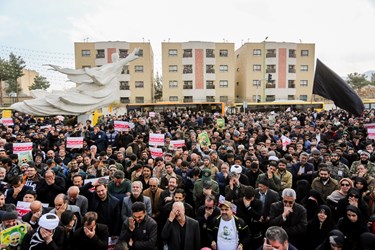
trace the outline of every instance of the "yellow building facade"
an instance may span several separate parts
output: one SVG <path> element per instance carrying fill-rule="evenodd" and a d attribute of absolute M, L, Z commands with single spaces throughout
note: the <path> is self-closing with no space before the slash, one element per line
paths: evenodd
<path fill-rule="evenodd" d="M 234 43 L 221 43 L 192 41 L 190 42 L 181 42 L 177 43 L 171 42 L 166 42 L 162 43 L 162 55 L 163 101 L 186 102 L 224 102 L 226 103 L 233 102 L 235 97 L 235 62 Z"/>
<path fill-rule="evenodd" d="M 112 53 L 119 53 L 120 59 L 124 58 L 136 48 L 140 49 L 139 54 L 139 58 L 129 63 L 129 65 L 125 66 L 119 78 L 120 81 L 114 92 L 119 103 L 127 104 L 128 103 L 146 103 L 153 102 L 154 62 L 154 57 L 152 48 L 150 43 L 145 42 L 137 43 L 136 42 L 132 43 L 119 41 L 113 42 L 79 42 L 75 43 L 75 65 L 76 69 L 87 67 L 97 67 L 112 62 Z"/>
<path fill-rule="evenodd" d="M 236 72 L 235 76 L 237 88 L 235 90 L 236 102 L 244 102 L 292 100 L 297 100 L 310 101 L 312 97 L 312 91 L 314 75 L 315 51 L 315 44 L 275 42 L 269 42 L 265 41 L 258 43 L 246 43 L 236 50 Z"/>

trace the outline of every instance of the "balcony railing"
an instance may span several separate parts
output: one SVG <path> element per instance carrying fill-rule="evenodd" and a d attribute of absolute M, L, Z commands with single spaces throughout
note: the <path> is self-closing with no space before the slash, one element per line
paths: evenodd
<path fill-rule="evenodd" d="M 296 54 L 295 53 L 291 53 L 290 55 L 289 53 L 289 58 L 296 58 Z"/>
<path fill-rule="evenodd" d="M 105 54 L 103 53 L 98 53 L 100 54 L 96 54 L 96 58 L 105 58 Z"/>
<path fill-rule="evenodd" d="M 207 84 L 206 89 L 215 89 L 215 85 L 208 85 Z"/>
<path fill-rule="evenodd" d="M 288 88 L 295 88 L 295 83 L 288 83 Z"/>
<path fill-rule="evenodd" d="M 267 70 L 266 68 L 266 73 L 276 73 L 276 69 L 272 68 L 268 68 Z"/>
<path fill-rule="evenodd" d="M 184 52 L 183 55 L 184 58 L 192 57 L 192 52 Z"/>
<path fill-rule="evenodd" d="M 291 68 L 287 71 L 290 73 L 296 73 L 296 69 L 292 68 Z"/>
<path fill-rule="evenodd" d="M 267 58 L 276 57 L 276 53 L 266 53 L 266 56 Z"/>
<path fill-rule="evenodd" d="M 120 90 L 129 90 L 130 88 L 131 87 L 126 85 L 124 86 L 120 86 Z"/>
<path fill-rule="evenodd" d="M 276 88 L 276 84 L 274 83 L 266 83 L 266 88 Z"/>
<path fill-rule="evenodd" d="M 193 89 L 192 85 L 183 85 L 183 89 Z"/>

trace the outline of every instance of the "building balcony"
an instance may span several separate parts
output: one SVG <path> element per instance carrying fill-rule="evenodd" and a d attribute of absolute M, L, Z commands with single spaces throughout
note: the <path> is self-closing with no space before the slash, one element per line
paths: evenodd
<path fill-rule="evenodd" d="M 215 85 L 208 85 L 207 84 L 206 89 L 215 89 Z"/>
<path fill-rule="evenodd" d="M 294 69 L 290 69 L 289 68 L 288 73 L 296 73 L 296 69 L 292 68 Z"/>
<path fill-rule="evenodd" d="M 274 83 L 269 82 L 271 83 L 266 83 L 266 88 L 276 88 L 276 84 Z"/>
<path fill-rule="evenodd" d="M 276 73 L 276 69 L 272 68 L 268 68 L 270 69 L 266 69 L 266 73 Z"/>
<path fill-rule="evenodd" d="M 266 53 L 266 58 L 271 58 L 276 57 L 276 53 Z"/>
<path fill-rule="evenodd" d="M 191 85 L 183 85 L 183 89 L 193 89 L 193 86 Z"/>
<path fill-rule="evenodd" d="M 101 54 L 96 54 L 96 58 L 105 58 L 105 54 L 103 54 L 99 53 Z"/>
<path fill-rule="evenodd" d="M 130 86 L 120 86 L 120 90 L 130 90 Z"/>

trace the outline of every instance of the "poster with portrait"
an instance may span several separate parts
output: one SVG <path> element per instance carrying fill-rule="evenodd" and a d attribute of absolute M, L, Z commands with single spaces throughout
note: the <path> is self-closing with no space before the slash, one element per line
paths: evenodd
<path fill-rule="evenodd" d="M 20 245 L 21 243 L 23 238 L 27 232 L 27 225 L 25 224 L 21 224 L 2 230 L 0 233 L 0 240 L 2 245 L 10 246 L 12 247 L 16 247 Z"/>
<path fill-rule="evenodd" d="M 198 135 L 198 141 L 200 146 L 203 147 L 207 147 L 211 145 L 208 134 L 206 131 L 204 131 Z"/>

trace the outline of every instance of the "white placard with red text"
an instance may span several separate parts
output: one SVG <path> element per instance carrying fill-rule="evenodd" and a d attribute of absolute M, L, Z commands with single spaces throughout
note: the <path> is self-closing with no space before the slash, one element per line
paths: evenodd
<path fill-rule="evenodd" d="M 163 152 L 161 148 L 155 148 L 151 147 L 149 148 L 151 155 L 151 157 L 154 158 L 158 157 L 162 157 L 164 156 Z"/>
<path fill-rule="evenodd" d="M 83 137 L 67 137 L 66 146 L 66 148 L 83 148 Z"/>
<path fill-rule="evenodd" d="M 149 145 L 158 146 L 164 146 L 164 142 L 165 134 L 158 134 L 150 133 L 149 140 Z"/>
<path fill-rule="evenodd" d="M 13 126 L 14 124 L 13 119 L 11 118 L 2 118 L 1 120 L 0 118 L 0 123 L 1 123 L 6 126 Z"/>
<path fill-rule="evenodd" d="M 18 154 L 20 152 L 31 151 L 33 146 L 33 143 L 32 142 L 29 142 L 25 143 L 13 143 L 13 152 L 14 154 Z"/>
<path fill-rule="evenodd" d="M 155 112 L 149 112 L 149 117 L 155 117 Z"/>
<path fill-rule="evenodd" d="M 172 140 L 171 139 L 170 144 L 172 144 L 175 149 L 181 147 L 185 146 L 185 140 Z"/>
<path fill-rule="evenodd" d="M 129 122 L 123 121 L 114 121 L 114 129 L 117 131 L 129 131 L 129 130 L 134 128 L 134 124 Z"/>

